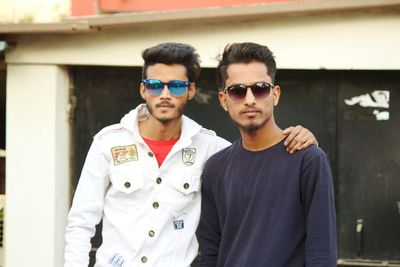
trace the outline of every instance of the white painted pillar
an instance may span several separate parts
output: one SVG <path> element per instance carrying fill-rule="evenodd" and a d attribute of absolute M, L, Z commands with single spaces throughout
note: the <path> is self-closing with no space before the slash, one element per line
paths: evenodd
<path fill-rule="evenodd" d="M 37 266 L 44 267 L 63 267 L 64 231 L 69 204 L 70 165 L 69 160 L 69 144 L 70 132 L 68 124 L 67 108 L 69 93 L 69 82 L 67 70 L 62 67 L 54 65 L 24 65 L 10 64 L 7 69 L 6 136 L 7 159 L 6 165 L 5 250 L 5 267 Z"/>

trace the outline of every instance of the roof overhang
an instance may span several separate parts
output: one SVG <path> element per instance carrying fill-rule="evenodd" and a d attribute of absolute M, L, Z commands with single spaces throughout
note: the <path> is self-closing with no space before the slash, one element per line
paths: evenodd
<path fill-rule="evenodd" d="M 321 1 L 289 2 L 279 3 L 253 4 L 249 5 L 225 7 L 216 7 L 172 11 L 154 12 L 119 13 L 85 17 L 74 18 L 55 23 L 17 24 L 0 24 L 0 35 L 30 34 L 39 33 L 73 33 L 96 32 L 104 28 L 131 26 L 143 24 L 149 24 L 181 22 L 191 21 L 191 22 L 208 20 L 207 22 L 234 18 L 245 19 L 250 17 L 253 18 L 268 16 L 285 16 L 300 15 L 316 13 L 323 13 L 359 11 L 365 10 L 370 11 L 400 11 L 400 0 L 323 0 Z"/>

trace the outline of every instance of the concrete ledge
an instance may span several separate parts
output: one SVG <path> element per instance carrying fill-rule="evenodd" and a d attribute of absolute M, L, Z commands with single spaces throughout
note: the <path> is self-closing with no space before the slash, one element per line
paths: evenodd
<path fill-rule="evenodd" d="M 167 11 L 124 13 L 110 14 L 84 17 L 70 19 L 57 23 L 17 24 L 0 24 L 0 34 L 48 33 L 62 33 L 95 32 L 107 28 L 124 25 L 128 26 L 132 25 L 149 24 L 153 24 L 171 22 L 198 21 L 207 19 L 208 21 L 225 19 L 235 17 L 245 18 L 247 17 L 276 16 L 286 16 L 300 14 L 332 12 L 340 12 L 360 10 L 373 10 L 378 11 L 389 10 L 392 12 L 395 10 L 400 10 L 400 0 L 325 0 L 323 1 L 271 3 L 224 7 L 214 7 L 171 11 Z"/>

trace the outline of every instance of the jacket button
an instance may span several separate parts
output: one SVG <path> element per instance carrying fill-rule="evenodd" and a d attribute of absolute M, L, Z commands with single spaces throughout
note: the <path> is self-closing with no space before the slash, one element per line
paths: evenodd
<path fill-rule="evenodd" d="M 158 184 L 161 184 L 162 180 L 159 176 L 156 180 L 157 185 Z"/>
<path fill-rule="evenodd" d="M 190 184 L 186 183 L 183 185 L 184 189 L 188 189 L 189 187 L 189 185 Z"/>
<path fill-rule="evenodd" d="M 127 189 L 128 188 L 131 186 L 130 182 L 125 182 L 124 185 Z"/>
<path fill-rule="evenodd" d="M 153 204 L 153 208 L 156 209 L 159 207 L 159 203 L 158 202 L 154 202 Z"/>
<path fill-rule="evenodd" d="M 148 152 L 148 156 L 151 157 L 155 156 L 154 155 L 152 152 Z"/>
<path fill-rule="evenodd" d="M 150 237 L 154 237 L 155 233 L 153 230 L 150 230 L 148 234 L 149 234 Z"/>
<path fill-rule="evenodd" d="M 146 263 L 147 261 L 147 257 L 145 256 L 144 255 L 141 259 L 142 264 L 143 263 Z"/>

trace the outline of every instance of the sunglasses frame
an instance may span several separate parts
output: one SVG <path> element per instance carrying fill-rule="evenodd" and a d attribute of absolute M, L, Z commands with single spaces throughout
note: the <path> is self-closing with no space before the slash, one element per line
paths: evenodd
<path fill-rule="evenodd" d="M 227 94 L 232 100 L 233 101 L 243 101 L 246 97 L 247 93 L 247 89 L 250 88 L 252 93 L 255 98 L 264 98 L 268 97 L 271 92 L 271 91 L 275 86 L 274 84 L 267 82 L 263 81 L 261 82 L 257 82 L 251 85 L 237 84 L 232 85 L 228 86 L 225 87 L 223 92 Z M 260 96 L 256 96 L 258 95 L 254 93 L 254 89 L 256 86 L 261 87 L 257 85 L 260 84 L 268 85 L 269 88 L 268 92 L 264 95 Z M 232 97 L 230 93 L 229 93 L 234 87 L 238 87 L 238 86 L 244 90 L 245 92 L 243 96 L 244 97 Z"/>
<path fill-rule="evenodd" d="M 160 95 L 163 90 L 166 84 L 169 91 L 172 95 L 176 97 L 183 96 L 186 92 L 188 88 L 192 83 L 193 82 L 189 82 L 180 80 L 174 80 L 167 82 L 163 82 L 157 79 L 144 79 L 143 78 L 142 83 L 145 89 L 152 95 Z M 149 88 L 148 85 L 149 87 L 151 81 L 155 81 L 161 86 L 158 88 Z M 182 89 L 184 88 L 186 89 L 181 93 L 179 95 L 175 90 Z M 177 84 L 173 84 L 175 83 L 181 83 L 179 84 L 184 86 L 172 86 Z"/>

